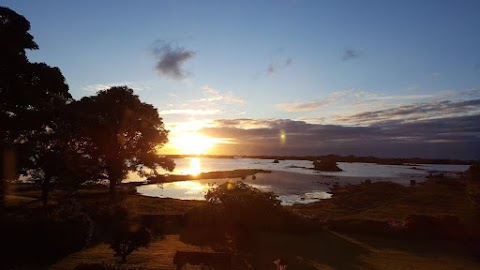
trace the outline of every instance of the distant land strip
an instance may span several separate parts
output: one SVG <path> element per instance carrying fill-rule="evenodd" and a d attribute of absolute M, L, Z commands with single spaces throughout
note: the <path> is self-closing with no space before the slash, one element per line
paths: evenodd
<path fill-rule="evenodd" d="M 355 155 L 343 156 L 331 154 L 330 155 L 310 156 L 272 156 L 266 155 L 244 156 L 222 155 L 167 155 L 171 158 L 189 158 L 193 157 L 210 158 L 224 158 L 228 159 L 239 158 L 275 159 L 280 160 L 308 160 L 312 161 L 317 160 L 328 160 L 338 162 L 350 162 L 373 163 L 388 165 L 398 165 L 421 164 L 439 164 L 462 165 L 471 165 L 479 161 L 474 160 L 443 159 L 434 159 L 411 157 L 413 158 L 382 158 L 371 156 L 353 156 Z"/>
<path fill-rule="evenodd" d="M 169 175 L 163 175 L 152 177 L 147 179 L 147 184 L 164 183 L 181 181 L 194 180 L 210 179 L 231 178 L 245 178 L 254 175 L 258 173 L 269 173 L 272 171 L 257 169 L 238 169 L 240 170 L 224 171 L 205 172 L 197 175 L 179 175 L 175 174 Z"/>

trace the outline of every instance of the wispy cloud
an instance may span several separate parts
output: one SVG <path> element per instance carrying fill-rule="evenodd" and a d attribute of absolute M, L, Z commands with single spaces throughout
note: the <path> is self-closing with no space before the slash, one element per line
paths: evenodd
<path fill-rule="evenodd" d="M 116 82 L 100 83 L 87 85 L 83 87 L 82 88 L 83 91 L 93 94 L 99 91 L 108 89 L 109 88 L 116 86 L 127 86 L 131 88 L 137 92 L 142 91 L 149 90 L 150 86 L 147 84 L 142 82 L 120 81 L 121 82 Z"/>
<path fill-rule="evenodd" d="M 351 115 L 339 116 L 334 119 L 336 123 L 351 124 L 370 125 L 394 121 L 409 122 L 413 122 L 430 119 L 436 119 L 441 118 L 445 119 L 476 114 L 480 114 L 480 99 L 475 99 L 473 100 L 465 100 L 455 101 L 447 100 L 427 102 L 417 103 L 408 105 L 404 105 L 388 109 L 375 111 L 369 111 Z"/>
<path fill-rule="evenodd" d="M 167 44 L 163 42 L 159 42 L 159 43 L 153 50 L 154 57 L 156 58 L 156 69 L 160 75 L 174 79 L 182 79 L 186 77 L 186 73 L 183 69 L 182 65 L 196 54 L 194 51 L 188 50 L 182 47 L 173 47 L 172 44 Z"/>
<path fill-rule="evenodd" d="M 337 104 L 341 101 L 345 100 L 373 98 L 378 96 L 376 94 L 364 91 L 344 90 L 338 90 L 340 91 L 335 91 L 329 94 L 328 97 L 321 100 L 301 101 L 297 101 L 281 103 L 274 105 L 277 109 L 288 112 L 307 112 L 316 111 L 320 109 L 324 108 L 330 105 Z"/>
<path fill-rule="evenodd" d="M 159 112 L 161 116 L 162 115 L 209 115 L 213 115 L 217 114 L 221 112 L 220 110 L 210 109 L 170 109 L 168 110 L 163 110 Z"/>
<path fill-rule="evenodd" d="M 245 103 L 243 98 L 236 97 L 231 91 L 224 92 L 205 85 L 200 88 L 202 97 L 195 99 L 185 100 L 176 95 L 170 95 L 173 101 L 166 109 L 160 111 L 160 115 L 166 115 L 175 117 L 186 116 L 205 118 L 207 116 L 219 115 L 227 113 L 231 115 L 236 115 L 237 117 L 242 114 L 237 109 Z M 174 101 L 178 99 L 178 103 Z M 168 118 L 172 121 L 172 117 Z"/>
<path fill-rule="evenodd" d="M 221 91 L 215 89 L 210 87 L 206 85 L 202 87 L 203 94 L 207 96 L 207 98 L 206 99 L 202 99 L 202 101 L 222 101 L 230 103 L 234 103 L 243 104 L 245 103 L 244 99 L 233 96 L 231 92 L 227 94 L 226 95 L 221 93 Z"/>
<path fill-rule="evenodd" d="M 266 75 L 272 75 L 287 67 L 291 66 L 293 62 L 293 59 L 291 58 L 287 58 L 282 61 L 278 62 L 274 62 L 269 64 L 266 69 L 265 72 Z"/>
<path fill-rule="evenodd" d="M 361 52 L 353 48 L 345 48 L 343 53 L 342 60 L 344 61 L 348 61 L 357 58 L 361 55 Z"/>
<path fill-rule="evenodd" d="M 333 99 L 328 99 L 320 101 L 300 102 L 292 102 L 276 104 L 275 107 L 281 110 L 289 112 L 305 112 L 318 110 L 318 109 L 334 103 L 336 101 Z"/>

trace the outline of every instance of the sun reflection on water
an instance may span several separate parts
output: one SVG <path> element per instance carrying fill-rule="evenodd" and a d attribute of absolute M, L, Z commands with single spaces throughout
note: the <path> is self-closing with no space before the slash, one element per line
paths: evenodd
<path fill-rule="evenodd" d="M 200 158 L 190 158 L 190 165 L 188 169 L 184 171 L 184 174 L 195 176 L 198 176 L 202 171 L 201 165 Z"/>
<path fill-rule="evenodd" d="M 170 188 L 175 188 L 181 190 L 183 190 L 185 194 L 202 194 L 207 191 L 208 191 L 210 185 L 193 181 L 181 181 L 179 182 L 168 183 Z"/>

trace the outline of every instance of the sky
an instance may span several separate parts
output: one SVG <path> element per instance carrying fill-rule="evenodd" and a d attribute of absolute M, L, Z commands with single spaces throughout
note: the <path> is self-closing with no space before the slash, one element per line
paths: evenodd
<path fill-rule="evenodd" d="M 163 153 L 185 153 L 235 155 L 317 155 L 332 154 L 369 156 L 480 159 L 480 1 L 353 1 L 306 1 L 300 0 L 254 1 L 17 1 L 0 1 L 1 3 L 29 19 L 32 33 L 40 49 L 27 54 L 32 62 L 43 62 L 61 69 L 73 96 L 77 99 L 116 85 L 126 85 L 132 88 L 141 100 L 154 105 L 170 131 L 170 144 L 163 148 Z"/>

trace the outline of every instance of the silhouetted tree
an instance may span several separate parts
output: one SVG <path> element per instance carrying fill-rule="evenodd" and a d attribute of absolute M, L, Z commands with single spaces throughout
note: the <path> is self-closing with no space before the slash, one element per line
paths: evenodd
<path fill-rule="evenodd" d="M 121 86 L 99 91 L 96 96 L 85 97 L 74 104 L 77 112 L 77 120 L 80 126 L 85 140 L 91 144 L 89 153 L 95 157 L 103 171 L 103 178 L 109 180 L 110 192 L 113 198 L 116 186 L 124 179 L 129 171 L 135 171 L 143 175 L 156 175 L 158 166 L 172 171 L 175 165 L 172 160 L 159 155 L 158 151 L 167 141 L 168 132 L 164 127 L 162 120 L 159 116 L 156 108 L 149 104 L 141 102 L 138 96 L 133 94 L 133 90 L 125 86 Z"/>
<path fill-rule="evenodd" d="M 31 155 L 27 164 L 28 172 L 36 182 L 40 183 L 42 194 L 42 201 L 45 208 L 48 202 L 48 196 L 51 189 L 56 186 L 60 186 L 66 190 L 77 191 L 81 184 L 97 178 L 101 171 L 96 160 L 90 155 L 88 155 L 83 142 L 78 140 L 75 136 L 73 128 L 66 124 L 65 128 L 53 134 L 46 134 L 38 135 L 35 139 L 28 142 Z"/>
<path fill-rule="evenodd" d="M 63 76 L 58 68 L 49 66 L 43 63 L 30 63 L 26 55 L 26 50 L 33 50 L 38 49 L 38 45 L 34 42 L 33 37 L 29 34 L 30 24 L 24 17 L 5 7 L 0 7 L 0 133 L 2 137 L 0 141 L 0 203 L 3 202 L 6 181 L 16 179 L 20 170 L 26 167 L 33 151 L 31 147 L 36 145 L 35 141 L 40 134 L 47 135 L 54 134 L 58 124 L 62 109 L 72 99 Z"/>
<path fill-rule="evenodd" d="M 280 206 L 280 201 L 273 192 L 265 192 L 255 188 L 243 182 L 240 181 L 236 182 L 227 182 L 220 185 L 219 186 L 209 190 L 205 196 L 206 200 L 211 203 L 215 203 L 220 204 L 229 209 L 232 209 L 242 207 L 251 208 L 258 207 L 275 208 Z"/>
<path fill-rule="evenodd" d="M 265 192 L 255 188 L 243 182 L 240 181 L 236 182 L 227 182 L 209 190 L 205 196 L 206 200 L 213 206 L 220 206 L 220 212 L 226 222 L 236 226 L 260 227 L 271 226 L 277 226 L 273 223 L 279 222 L 282 218 L 286 218 L 284 210 L 281 206 L 281 202 L 273 192 Z"/>
<path fill-rule="evenodd" d="M 134 251 L 141 247 L 147 248 L 151 241 L 151 234 L 149 230 L 144 226 L 139 224 L 131 223 L 118 223 L 113 226 L 112 237 L 110 244 L 110 248 L 115 252 L 114 255 L 116 257 L 120 257 L 122 263 L 126 262 L 126 257 Z"/>
<path fill-rule="evenodd" d="M 469 200 L 471 205 L 476 213 L 476 214 L 480 215 L 480 163 L 473 163 L 466 172 L 465 174 L 467 181 L 466 193 L 467 197 Z"/>

